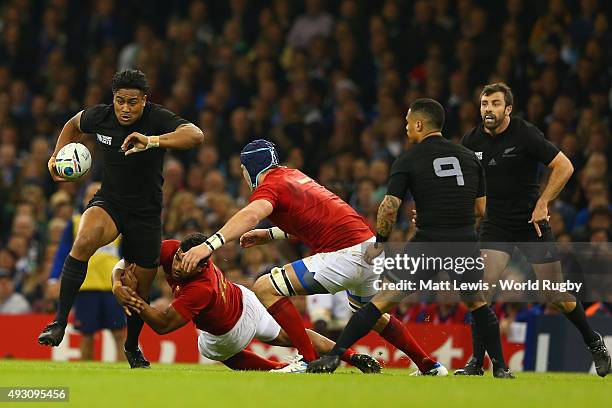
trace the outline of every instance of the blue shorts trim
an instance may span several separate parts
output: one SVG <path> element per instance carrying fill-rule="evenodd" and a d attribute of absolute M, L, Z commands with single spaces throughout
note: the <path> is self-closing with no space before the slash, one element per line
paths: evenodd
<path fill-rule="evenodd" d="M 308 273 L 314 276 L 314 273 L 310 272 L 307 268 L 303 261 L 304 260 L 299 260 L 292 263 L 291 264 L 302 287 L 310 294 L 314 293 L 307 283 L 303 276 Z"/>
<path fill-rule="evenodd" d="M 369 302 L 373 299 L 374 296 L 361 297 L 353 294 L 349 291 L 347 289 L 347 296 L 350 308 L 354 311 L 356 311 L 360 309 L 363 305 Z"/>

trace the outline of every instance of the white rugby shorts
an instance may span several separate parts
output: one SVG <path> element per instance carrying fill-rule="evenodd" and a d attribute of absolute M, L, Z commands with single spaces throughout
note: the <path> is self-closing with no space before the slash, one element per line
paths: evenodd
<path fill-rule="evenodd" d="M 314 279 L 318 282 L 330 293 L 334 294 L 346 289 L 350 306 L 354 310 L 358 309 L 363 303 L 367 303 L 377 292 L 373 283 L 381 277 L 373 271 L 373 266 L 365 262 L 363 258 L 363 253 L 368 246 L 375 242 L 375 236 L 361 243 L 335 252 L 319 253 L 292 263 L 294 269 L 299 278 L 308 272 L 314 274 Z"/>
<path fill-rule="evenodd" d="M 252 291 L 238 284 L 242 292 L 243 306 L 242 314 L 232 329 L 226 333 L 221 335 L 214 335 L 204 331 L 200 331 L 198 338 L 198 349 L 201 355 L 212 360 L 219 361 L 223 361 L 228 359 L 243 350 L 251 341 L 254 337 L 263 342 L 269 342 L 277 338 L 281 329 L 279 325 L 267 311 Z"/>

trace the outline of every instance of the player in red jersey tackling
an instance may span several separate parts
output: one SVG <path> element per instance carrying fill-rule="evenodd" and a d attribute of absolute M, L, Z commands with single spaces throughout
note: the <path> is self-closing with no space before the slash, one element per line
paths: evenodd
<path fill-rule="evenodd" d="M 336 293 L 346 289 L 351 309 L 356 310 L 369 301 L 376 292 L 374 282 L 379 278 L 362 258 L 362 248 L 366 242 L 375 242 L 374 234 L 363 218 L 341 199 L 298 170 L 279 166 L 278 155 L 272 143 L 261 139 L 247 144 L 240 155 L 244 176 L 253 191 L 248 205 L 237 213 L 216 233 L 202 244 L 186 252 L 182 260 L 182 270 L 192 271 L 200 261 L 207 258 L 226 242 L 240 238 L 242 247 L 264 244 L 275 239 L 296 238 L 311 246 L 314 255 L 273 270 L 255 282 L 254 291 L 268 311 L 285 331 L 304 358 L 299 371 L 305 372 L 307 363 L 317 358 L 317 353 L 306 332 L 301 317 L 289 299 L 290 296 L 326 293 Z M 430 358 L 420 347 L 401 322 L 388 314 L 383 314 L 373 329 L 389 342 L 409 356 L 423 374 L 446 375 L 447 371 L 443 366 Z M 277 226 L 269 229 L 254 229 L 266 217 Z"/>
<path fill-rule="evenodd" d="M 185 277 L 181 270 L 181 263 L 184 252 L 206 240 L 203 234 L 197 233 L 186 236 L 182 241 L 174 240 L 162 241 L 160 263 L 164 270 L 167 282 L 172 288 L 174 299 L 170 306 L 163 312 L 152 307 L 135 293 L 137 282 L 132 271 L 132 265 L 126 268 L 123 259 L 116 265 L 113 272 L 113 281 L 121 280 L 124 285 L 116 293 L 120 302 L 135 311 L 159 334 L 172 332 L 192 321 L 200 331 L 198 338 L 198 349 L 201 354 L 210 359 L 223 362 L 228 367 L 235 370 L 273 370 L 283 372 L 291 372 L 296 364 L 279 363 L 261 357 L 245 348 L 253 338 L 272 345 L 291 347 L 292 345 L 287 335 L 268 313 L 252 291 L 225 278 L 221 270 L 210 259 L 197 267 L 195 273 Z M 345 361 L 365 372 L 380 372 L 380 366 L 372 357 L 349 350 L 343 357 Z M 325 353 L 332 349 L 335 343 L 313 331 L 307 331 L 318 352 Z"/>

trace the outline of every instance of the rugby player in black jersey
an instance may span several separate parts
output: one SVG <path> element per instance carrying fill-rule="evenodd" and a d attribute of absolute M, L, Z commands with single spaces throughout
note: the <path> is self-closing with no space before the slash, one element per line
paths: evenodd
<path fill-rule="evenodd" d="M 444 109 L 439 103 L 431 99 L 419 99 L 412 104 L 406 117 L 408 139 L 416 145 L 397 159 L 392 167 L 386 195 L 378 210 L 377 221 L 377 243 L 366 249 L 365 258 L 369 262 L 383 252 L 381 243 L 386 241 L 395 223 L 399 208 L 408 191 L 412 193 L 419 216 L 417 220 L 417 232 L 407 247 L 418 246 L 417 252 L 426 251 L 432 242 L 468 243 L 465 247 L 472 248 L 471 256 L 477 239 L 475 229 L 475 217 L 484 215 L 486 199 L 485 180 L 482 167 L 473 152 L 444 138 L 441 131 L 444 123 Z M 380 316 L 391 309 L 405 296 L 406 292 L 382 290 L 368 303 L 354 314 L 338 339 L 336 345 L 330 353 L 310 363 L 308 372 L 333 372 L 339 364 L 341 356 L 345 350 L 370 331 Z M 433 277 L 432 271 L 416 271 L 417 279 L 429 279 Z M 498 367 L 497 377 L 506 377 L 511 375 L 504 366 Z M 399 278 L 392 273 L 386 273 L 385 280 L 398 283 Z M 502 352 L 500 347 L 489 352 L 497 357 Z M 434 369 L 424 375 L 441 375 Z M 499 337 L 499 330 L 492 335 Z"/>
<path fill-rule="evenodd" d="M 112 81 L 113 104 L 93 106 L 78 113 L 65 124 L 58 138 L 54 152 L 48 163 L 49 170 L 55 182 L 69 181 L 58 175 L 55 165 L 55 156 L 65 144 L 79 141 L 84 134 L 94 134 L 100 149 L 104 171 L 101 189 L 94 196 L 83 215 L 70 254 L 66 259 L 62 271 L 58 310 L 54 321 L 46 326 L 37 339 L 41 345 L 58 346 L 63 338 L 69 313 L 80 287 L 86 276 L 88 260 L 97 249 L 113 241 L 118 235 L 122 234 L 123 256 L 128 262 L 136 264 L 136 274 L 139 282 L 138 292 L 144 299 L 148 298 L 149 290 L 159 264 L 161 232 L 162 188 L 162 166 L 166 149 L 189 149 L 201 144 L 204 138 L 203 133 L 199 128 L 160 106 L 147 101 L 147 79 L 140 70 L 125 70 L 115 74 Z M 127 316 L 128 331 L 125 346 L 126 356 L 132 368 L 146 368 L 150 365 L 138 347 L 138 338 L 144 322 L 136 313 Z M 124 288 L 118 281 L 112 287 L 116 297 L 121 301 Z"/>
<path fill-rule="evenodd" d="M 480 240 L 485 262 L 484 279 L 489 282 L 496 282 L 506 267 L 515 248 L 522 251 L 539 279 L 551 279 L 562 281 L 563 275 L 554 236 L 549 225 L 548 205 L 562 190 L 573 173 L 573 167 L 570 161 L 558 148 L 548 141 L 537 127 L 519 117 L 511 117 L 513 98 L 512 90 L 504 82 L 485 85 L 480 97 L 480 108 L 482 123 L 466 134 L 462 140 L 463 145 L 476 153 L 484 167 L 488 191 L 486 214 L 481 226 Z M 587 321 L 582 303 L 569 293 L 558 293 L 551 301 L 580 332 L 586 345 L 591 352 L 598 375 L 604 377 L 610 372 L 610 356 L 601 335 L 593 330 Z M 456 375 L 482 375 L 482 365 L 484 353 L 480 328 L 472 325 L 473 335 L 474 355 L 463 370 L 457 370 Z M 552 170 L 541 195 L 538 176 L 541 163 Z M 490 313 L 488 303 L 482 302 L 476 312 Z"/>

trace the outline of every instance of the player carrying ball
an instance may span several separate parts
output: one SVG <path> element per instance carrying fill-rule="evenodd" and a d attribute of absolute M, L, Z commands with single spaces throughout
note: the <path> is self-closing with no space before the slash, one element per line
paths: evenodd
<path fill-rule="evenodd" d="M 146 299 L 159 264 L 159 246 L 162 230 L 162 169 L 166 149 L 189 149 L 200 145 L 204 139 L 203 132 L 196 126 L 159 105 L 149 102 L 147 98 L 148 86 L 146 75 L 142 71 L 129 69 L 114 74 L 111 86 L 113 97 L 112 103 L 92 106 L 78 113 L 65 124 L 58 138 L 54 152 L 48 163 L 49 171 L 54 181 L 59 182 L 69 181 L 59 175 L 55 166 L 55 156 L 67 143 L 79 141 L 85 134 L 95 134 L 104 170 L 101 188 L 89 203 L 81 218 L 74 242 L 62 268 L 58 308 L 54 321 L 47 325 L 38 337 L 39 345 L 58 346 L 63 339 L 68 320 L 68 316 L 86 276 L 89 260 L 98 249 L 112 242 L 121 234 L 123 256 L 130 262 L 136 264 L 135 273 L 139 281 L 138 293 Z M 138 314 L 127 317 L 127 333 L 124 348 L 127 360 L 132 368 L 149 368 L 150 365 L 138 347 L 138 339 L 143 323 Z"/>

